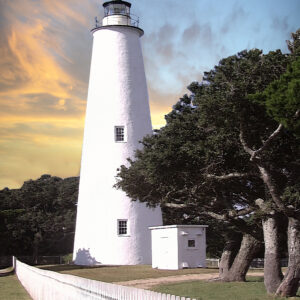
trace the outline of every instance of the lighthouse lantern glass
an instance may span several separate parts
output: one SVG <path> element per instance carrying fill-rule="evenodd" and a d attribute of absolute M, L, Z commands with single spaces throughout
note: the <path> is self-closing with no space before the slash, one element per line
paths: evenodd
<path fill-rule="evenodd" d="M 130 14 L 130 9 L 127 5 L 123 4 L 109 4 L 109 5 L 105 7 L 105 16 L 114 15 L 125 15 L 129 16 Z"/>

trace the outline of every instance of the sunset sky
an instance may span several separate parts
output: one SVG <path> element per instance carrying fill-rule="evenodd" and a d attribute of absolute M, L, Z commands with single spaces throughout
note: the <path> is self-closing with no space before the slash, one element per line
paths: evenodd
<path fill-rule="evenodd" d="M 44 173 L 64 177 L 79 175 L 81 151 L 92 41 L 90 30 L 94 25 L 94 16 L 102 17 L 102 0 L 0 0 L 0 189 L 5 187 L 14 188 L 20 187 L 24 180 L 35 179 Z M 153 127 L 158 128 L 164 125 L 164 115 L 170 111 L 173 104 L 187 91 L 186 86 L 193 81 L 200 81 L 203 72 L 211 69 L 220 59 L 236 53 L 244 49 L 259 48 L 266 53 L 271 50 L 280 49 L 284 52 L 288 52 L 285 42 L 300 26 L 300 0 L 132 0 L 132 13 L 140 17 L 140 25 L 145 31 L 142 41 L 150 100 Z"/>

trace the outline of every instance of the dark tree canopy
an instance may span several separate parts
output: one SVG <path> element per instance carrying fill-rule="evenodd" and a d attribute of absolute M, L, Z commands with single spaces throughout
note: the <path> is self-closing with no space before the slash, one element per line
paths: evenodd
<path fill-rule="evenodd" d="M 77 198 L 78 192 L 78 177 L 62 179 L 48 175 L 43 175 L 39 179 L 26 181 L 20 189 L 11 190 L 6 188 L 0 192 L 0 238 L 1 244 L 0 255 L 49 255 L 66 254 L 72 252 L 73 245 Z"/>
<path fill-rule="evenodd" d="M 265 198 L 265 189 L 256 168 L 249 160 L 249 155 L 244 150 L 240 140 L 240 129 L 241 123 L 247 127 L 247 137 L 258 147 L 261 140 L 269 135 L 276 126 L 276 122 L 266 114 L 265 108 L 248 99 L 248 95 L 265 89 L 273 80 L 278 78 L 286 69 L 288 62 L 288 57 L 279 51 L 271 52 L 267 55 L 263 55 L 261 51 L 256 50 L 244 51 L 223 60 L 212 71 L 205 73 L 202 83 L 193 83 L 188 87 L 192 94 L 181 98 L 166 117 L 167 125 L 153 135 L 143 139 L 143 151 L 137 151 L 135 160 L 130 160 L 130 167 L 122 166 L 119 173 L 120 182 L 116 185 L 127 192 L 129 196 L 152 205 L 159 203 L 163 205 L 169 202 L 188 205 L 205 210 L 209 209 L 222 214 L 227 213 L 236 206 L 247 208 L 254 206 L 254 200 L 260 197 Z M 223 178 L 226 173 L 232 175 Z"/>

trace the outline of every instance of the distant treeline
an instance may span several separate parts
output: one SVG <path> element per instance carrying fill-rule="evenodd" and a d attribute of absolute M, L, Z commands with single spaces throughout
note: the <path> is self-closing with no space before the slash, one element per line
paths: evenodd
<path fill-rule="evenodd" d="M 31 255 L 36 258 L 39 255 L 49 255 L 66 254 L 72 252 L 73 247 L 76 213 L 76 206 L 78 194 L 79 177 L 72 177 L 64 179 L 48 175 L 42 175 L 39 179 L 26 181 L 20 189 L 10 189 L 6 188 L 0 191 L 0 256 L 5 255 Z"/>

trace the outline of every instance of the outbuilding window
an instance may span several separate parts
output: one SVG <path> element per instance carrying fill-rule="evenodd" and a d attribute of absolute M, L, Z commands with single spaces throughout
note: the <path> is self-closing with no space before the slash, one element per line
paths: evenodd
<path fill-rule="evenodd" d="M 195 248 L 196 244 L 195 246 L 195 240 L 193 239 L 189 239 L 188 242 L 188 248 Z"/>

